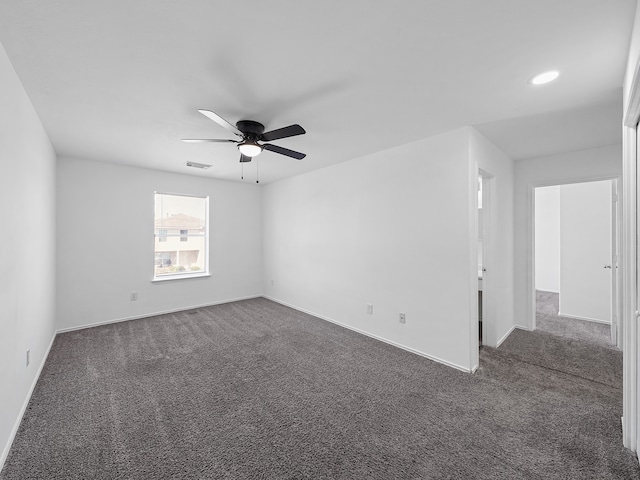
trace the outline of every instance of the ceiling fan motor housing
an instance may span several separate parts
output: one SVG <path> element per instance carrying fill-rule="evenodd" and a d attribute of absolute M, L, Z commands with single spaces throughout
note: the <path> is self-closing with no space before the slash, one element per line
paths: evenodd
<path fill-rule="evenodd" d="M 239 130 L 244 134 L 246 138 L 254 140 L 258 140 L 264 131 L 264 127 L 261 123 L 249 120 L 239 120 L 236 125 Z"/>

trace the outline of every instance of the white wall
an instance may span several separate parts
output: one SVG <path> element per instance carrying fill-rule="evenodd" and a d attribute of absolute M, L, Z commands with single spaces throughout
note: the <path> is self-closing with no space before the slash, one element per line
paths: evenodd
<path fill-rule="evenodd" d="M 611 180 L 564 185 L 560 187 L 560 248 L 561 252 L 560 271 L 560 315 L 602 322 L 611 323 L 611 270 L 603 268 L 607 264 L 611 264 L 612 247 L 611 242 L 611 203 L 612 187 Z"/>
<path fill-rule="evenodd" d="M 2 183 L 0 190 L 0 224 L 2 228 L 0 255 L 1 270 L 0 283 L 0 469 L 3 464 L 28 396 L 34 383 L 54 333 L 55 209 L 55 154 L 45 131 L 3 49 L 0 45 L 0 176 Z M 30 349 L 31 363 L 26 367 L 26 349 Z"/>
<path fill-rule="evenodd" d="M 536 290 L 558 293 L 560 292 L 560 187 L 555 185 L 550 187 L 543 187 L 535 189 L 535 282 Z"/>
<path fill-rule="evenodd" d="M 640 59 L 640 8 L 636 7 L 634 22 L 627 60 L 627 64 L 623 81 L 623 105 L 627 106 L 631 85 L 636 68 Z"/>
<path fill-rule="evenodd" d="M 622 167 L 621 158 L 621 145 L 613 145 L 591 149 L 519 161 L 515 163 L 514 217 L 515 247 L 515 322 L 519 326 L 530 330 L 532 319 L 527 312 L 535 300 L 530 298 L 534 288 L 532 275 L 533 269 L 533 218 L 531 214 L 533 210 L 533 189 L 537 186 L 546 186 L 617 177 L 621 175 Z"/>
<path fill-rule="evenodd" d="M 483 220 L 488 223 L 486 231 L 488 238 L 483 238 L 483 247 L 487 250 L 485 266 L 487 270 L 483 276 L 483 301 L 487 318 L 483 319 L 487 326 L 485 343 L 493 347 L 501 342 L 514 326 L 513 279 L 514 271 L 513 228 L 514 162 L 503 152 L 474 129 L 470 127 L 470 155 L 476 169 L 481 169 L 485 175 L 488 174 L 492 177 L 484 182 L 483 189 L 489 189 L 490 205 L 483 205 Z"/>
<path fill-rule="evenodd" d="M 269 297 L 466 370 L 474 367 L 470 352 L 472 315 L 477 319 L 476 231 L 469 219 L 475 219 L 477 170 L 472 169 L 469 154 L 469 128 L 464 128 L 434 137 L 367 156 L 265 186 L 263 198 L 263 234 L 265 291 Z M 399 312 L 406 313 L 406 324 L 399 324 Z M 374 304 L 373 316 L 366 313 L 366 304 Z"/>
<path fill-rule="evenodd" d="M 260 186 L 245 184 L 75 159 L 62 158 L 58 160 L 57 246 L 57 318 L 59 330 L 115 320 L 144 316 L 262 294 L 261 203 Z M 153 268 L 154 191 L 210 196 L 210 277 L 151 283 Z M 138 301 L 130 301 L 130 292 L 138 292 Z"/>

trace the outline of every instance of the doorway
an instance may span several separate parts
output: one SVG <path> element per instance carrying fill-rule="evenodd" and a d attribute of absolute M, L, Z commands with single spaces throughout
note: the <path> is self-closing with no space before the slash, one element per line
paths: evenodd
<path fill-rule="evenodd" d="M 491 314 L 495 299 L 492 298 L 491 277 L 492 252 L 494 247 L 491 227 L 494 216 L 493 210 L 492 195 L 494 176 L 480 169 L 477 180 L 478 186 L 477 242 L 478 246 L 477 270 L 478 286 L 478 343 L 480 347 L 486 344 L 494 346 L 490 343 Z"/>
<path fill-rule="evenodd" d="M 533 328 L 547 333 L 611 346 L 617 344 L 616 331 L 618 313 L 617 272 L 617 181 L 613 179 L 534 188 L 534 286 L 535 312 L 532 324 Z"/>

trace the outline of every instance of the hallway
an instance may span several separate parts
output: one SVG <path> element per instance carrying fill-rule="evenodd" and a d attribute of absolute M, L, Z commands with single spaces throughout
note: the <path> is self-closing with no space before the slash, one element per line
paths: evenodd
<path fill-rule="evenodd" d="M 615 348 L 611 342 L 610 325 L 601 323 L 575 319 L 559 315 L 559 294 L 537 290 L 536 293 L 536 326 L 537 330 L 551 334 L 568 338 L 577 339 L 592 343 L 609 348 Z"/>

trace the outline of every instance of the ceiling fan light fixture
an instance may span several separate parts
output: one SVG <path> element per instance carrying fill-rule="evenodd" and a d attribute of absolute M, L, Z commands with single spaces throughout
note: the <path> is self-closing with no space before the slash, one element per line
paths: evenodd
<path fill-rule="evenodd" d="M 248 157 L 254 157 L 258 155 L 263 151 L 263 147 L 255 142 L 247 140 L 238 145 L 238 148 L 242 154 Z"/>

